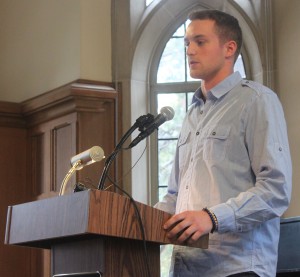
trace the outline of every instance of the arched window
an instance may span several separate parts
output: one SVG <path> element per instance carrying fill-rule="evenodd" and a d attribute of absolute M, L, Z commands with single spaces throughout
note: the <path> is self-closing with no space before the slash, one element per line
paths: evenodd
<path fill-rule="evenodd" d="M 198 87 L 199 83 L 189 79 L 189 75 L 185 73 L 186 81 L 166 81 L 157 77 L 157 72 L 163 70 L 162 61 L 167 61 L 164 49 L 167 49 L 168 40 L 182 33 L 180 28 L 191 11 L 197 9 L 220 9 L 233 15 L 239 20 L 244 36 L 244 45 L 242 49 L 242 56 L 244 61 L 247 78 L 254 80 L 272 87 L 273 74 L 272 25 L 271 0 L 258 0 L 254 6 L 231 0 L 226 1 L 212 0 L 190 0 L 186 1 L 178 0 L 130 0 L 126 1 L 115 1 L 112 7 L 112 35 L 113 48 L 112 63 L 113 80 L 117 87 L 121 84 L 123 113 L 121 118 L 123 125 L 123 133 L 128 130 L 139 116 L 149 112 L 156 113 L 159 108 L 157 101 L 163 101 L 163 93 L 171 97 L 171 93 L 178 92 L 177 97 L 186 93 L 185 99 L 188 106 L 190 94 Z M 123 160 L 122 167 L 124 172 L 129 172 L 122 180 L 123 187 L 138 201 L 152 205 L 158 200 L 157 178 L 158 174 L 157 155 L 158 141 L 150 135 L 150 146 L 146 150 L 146 155 L 141 156 L 147 139 L 129 151 L 123 153 Z M 264 17 L 257 17 L 258 11 Z M 177 139 L 173 133 L 171 139 Z M 158 144 L 162 145 L 163 141 L 161 139 Z M 176 117 L 180 115 L 180 112 L 176 112 Z M 182 65 L 186 66 L 183 58 Z M 159 133 L 159 138 L 163 137 Z"/>
<path fill-rule="evenodd" d="M 158 183 L 157 194 L 157 198 L 153 197 L 154 202 L 162 199 L 166 192 L 168 180 L 171 170 L 172 162 L 174 157 L 176 145 L 184 116 L 191 102 L 194 91 L 199 87 L 199 81 L 190 77 L 189 72 L 184 44 L 184 37 L 186 26 L 190 22 L 186 21 L 176 30 L 167 42 L 162 53 L 157 53 L 160 57 L 158 64 L 157 70 L 153 72 L 153 84 L 151 85 L 152 111 L 154 113 L 158 112 L 164 106 L 170 106 L 174 109 L 175 113 L 173 120 L 165 123 L 159 128 L 157 135 L 157 147 L 153 148 L 156 152 L 151 157 L 157 157 L 157 160 L 152 160 L 153 169 L 152 178 L 156 175 L 157 181 L 152 183 Z M 246 77 L 244 64 L 241 54 L 235 65 L 235 71 L 239 71 L 243 77 Z"/>
<path fill-rule="evenodd" d="M 157 137 L 150 135 L 150 146 L 146 150 L 146 155 L 141 155 L 145 146 L 145 140 L 130 151 L 123 153 L 123 172 L 130 172 L 124 176 L 122 186 L 138 201 L 151 205 L 155 204 L 158 199 L 158 189 L 163 194 L 169 176 L 177 138 L 184 114 L 190 102 L 192 93 L 198 88 L 200 82 L 190 79 L 187 69 L 183 44 L 179 43 L 184 33 L 185 23 L 188 13 L 195 9 L 220 9 L 233 15 L 238 19 L 244 35 L 243 37 L 244 43 L 239 61 L 244 65 L 247 78 L 264 84 L 273 87 L 273 71 L 272 14 L 272 0 L 257 0 L 253 6 L 242 1 L 196 0 L 185 1 L 181 0 L 129 0 L 127 1 L 114 1 L 112 7 L 113 70 L 113 79 L 117 86 L 121 83 L 123 114 L 122 112 L 123 133 L 128 130 L 139 116 L 150 112 L 154 114 L 159 112 L 161 106 L 171 105 L 176 111 L 176 115 L 174 119 L 160 127 Z M 167 276 L 170 248 L 165 246 L 163 252 L 167 251 L 166 255 L 162 255 L 162 276 Z M 178 55 L 179 59 L 170 58 L 170 55 Z M 175 44 L 180 50 L 176 50 L 171 47 Z M 171 62 L 178 62 L 178 64 L 172 64 L 170 71 Z"/>
<path fill-rule="evenodd" d="M 181 0 L 130 0 L 126 1 L 113 1 L 112 12 L 113 70 L 113 79 L 117 85 L 121 84 L 123 111 L 122 115 L 123 131 L 128 130 L 139 116 L 148 112 L 157 113 L 161 106 L 169 105 L 176 109 L 176 119 L 161 126 L 157 137 L 150 135 L 151 146 L 147 148 L 146 155 L 141 155 L 145 146 L 145 140 L 130 151 L 123 153 L 123 162 L 122 167 L 124 172 L 131 172 L 125 176 L 122 186 L 137 200 L 150 205 L 155 204 L 158 199 L 158 168 L 166 168 L 165 173 L 160 176 L 161 194 L 166 186 L 170 168 L 173 158 L 173 153 L 184 113 L 190 102 L 191 94 L 199 87 L 199 82 L 190 79 L 187 71 L 183 44 L 179 46 L 183 51 L 178 53 L 167 45 L 177 44 L 176 42 L 184 33 L 184 27 L 182 27 L 189 12 L 195 9 L 220 9 L 233 15 L 239 20 L 244 36 L 244 45 L 242 49 L 242 54 L 247 78 L 265 84 L 271 88 L 273 84 L 273 71 L 272 14 L 272 0 L 257 0 L 254 5 L 248 5 L 246 1 L 192 0 L 185 1 Z M 166 67 L 171 61 L 176 63 L 175 59 L 168 59 L 170 54 L 175 55 L 181 55 L 180 68 L 171 74 Z M 163 270 L 167 270 L 169 257 L 162 262 L 162 276 L 167 276 Z M 168 154 L 158 159 L 157 153 L 163 151 Z M 167 70 L 167 74 L 160 76 L 160 72 Z M 186 109 L 177 110 L 177 105 Z M 178 74 L 180 75 L 179 79 L 173 78 Z M 174 79 L 165 80 L 166 76 Z M 159 146 L 162 151 L 157 151 Z M 170 251 L 169 247 L 164 249 Z"/>

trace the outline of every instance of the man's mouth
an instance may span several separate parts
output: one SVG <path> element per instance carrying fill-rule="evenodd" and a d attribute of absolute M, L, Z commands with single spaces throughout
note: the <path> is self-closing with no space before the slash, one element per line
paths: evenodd
<path fill-rule="evenodd" d="M 190 67 L 195 65 L 199 63 L 196 61 L 189 61 L 189 65 Z"/>

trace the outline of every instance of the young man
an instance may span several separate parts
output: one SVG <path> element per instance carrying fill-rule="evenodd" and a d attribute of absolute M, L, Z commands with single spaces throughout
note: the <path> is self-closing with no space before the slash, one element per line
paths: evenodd
<path fill-rule="evenodd" d="M 168 187 L 168 193 L 156 207 L 174 214 L 164 225 L 168 237 L 179 242 L 191 243 L 198 240 L 202 235 L 210 233 L 209 248 L 204 250 L 190 247 L 174 246 L 170 276 L 183 277 L 196 276 L 207 277 L 248 276 L 275 277 L 276 270 L 280 217 L 289 205 L 291 190 L 291 162 L 285 120 L 281 105 L 275 93 L 262 85 L 251 81 L 243 80 L 238 72 L 233 73 L 234 64 L 239 54 L 242 43 L 242 34 L 237 19 L 219 10 L 195 11 L 188 17 L 191 21 L 186 31 L 185 41 L 191 76 L 202 80 L 200 88 L 195 92 L 192 105 L 186 115 L 178 142 L 174 163 Z"/>

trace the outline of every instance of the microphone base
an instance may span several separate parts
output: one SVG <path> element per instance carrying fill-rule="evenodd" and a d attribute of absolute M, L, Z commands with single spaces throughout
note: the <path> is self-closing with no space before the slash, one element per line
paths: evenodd
<path fill-rule="evenodd" d="M 73 193 L 74 191 L 74 193 L 87 190 L 89 189 L 87 188 L 81 183 L 76 183 L 74 187 Z"/>

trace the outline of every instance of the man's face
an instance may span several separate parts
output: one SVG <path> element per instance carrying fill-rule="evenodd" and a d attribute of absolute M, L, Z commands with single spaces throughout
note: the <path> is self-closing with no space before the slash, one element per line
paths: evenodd
<path fill-rule="evenodd" d="M 189 65 L 190 70 L 190 74 L 192 78 L 201 79 L 206 81 L 211 80 L 218 77 L 222 72 L 224 68 L 226 57 L 226 49 L 225 44 L 220 43 L 220 41 L 215 29 L 214 25 L 214 21 L 210 20 L 193 20 L 188 26 L 186 31 L 185 38 L 185 42 Z"/>

